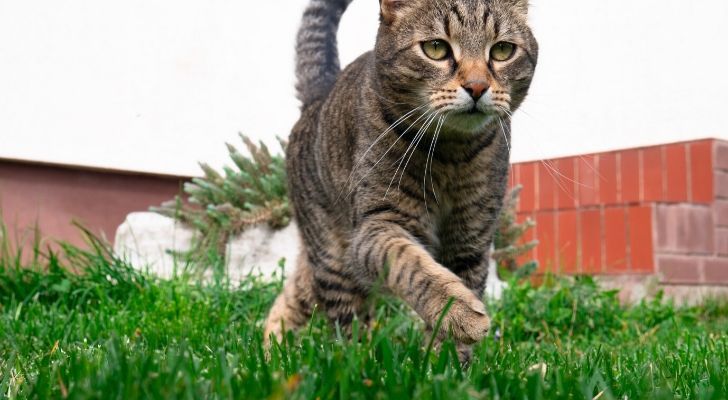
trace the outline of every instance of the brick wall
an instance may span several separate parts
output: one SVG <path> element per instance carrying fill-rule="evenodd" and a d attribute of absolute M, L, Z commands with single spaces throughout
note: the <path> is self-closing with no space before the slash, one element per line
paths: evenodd
<path fill-rule="evenodd" d="M 9 228 L 12 242 L 30 237 L 27 229 L 37 224 L 43 237 L 70 242 L 77 245 L 84 244 L 79 230 L 72 225 L 73 220 L 80 222 L 96 233 L 105 235 L 108 239 L 113 240 L 116 229 L 124 220 L 127 214 L 136 211 L 146 211 L 149 207 L 170 199 L 181 192 L 181 186 L 187 177 L 166 176 L 107 170 L 96 170 L 75 166 L 45 164 L 22 161 L 0 159 L 0 216 Z"/>
<path fill-rule="evenodd" d="M 539 239 L 540 245 L 528 256 L 539 260 L 541 272 L 581 273 L 611 275 L 656 275 L 665 284 L 709 284 L 728 285 L 728 143 L 710 139 L 534 162 L 514 164 L 510 183 L 524 185 L 518 212 L 520 219 L 532 218 L 538 224 L 525 240 Z"/>

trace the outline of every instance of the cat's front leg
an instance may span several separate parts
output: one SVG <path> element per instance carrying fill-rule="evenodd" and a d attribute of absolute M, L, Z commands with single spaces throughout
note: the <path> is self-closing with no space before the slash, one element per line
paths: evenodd
<path fill-rule="evenodd" d="M 463 282 L 458 276 L 435 261 L 423 246 L 399 224 L 391 221 L 391 216 L 385 214 L 378 217 L 373 217 L 363 222 L 357 232 L 351 248 L 353 258 L 368 271 L 371 277 L 380 277 L 387 288 L 408 303 L 424 320 L 428 326 L 434 327 L 451 298 L 453 302 L 448 313 L 444 317 L 438 336 L 443 339 L 450 331 L 458 342 L 467 344 L 479 341 L 487 334 L 491 323 L 483 303 Z"/>

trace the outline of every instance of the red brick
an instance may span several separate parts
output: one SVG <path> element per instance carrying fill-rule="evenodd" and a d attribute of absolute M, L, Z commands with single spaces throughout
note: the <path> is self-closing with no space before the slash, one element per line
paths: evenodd
<path fill-rule="evenodd" d="M 714 284 L 728 284 L 728 258 L 723 257 L 707 260 L 706 259 L 704 266 L 704 273 L 705 283 Z"/>
<path fill-rule="evenodd" d="M 653 213 L 652 207 L 631 207 L 628 211 L 629 240 L 630 248 L 631 268 L 633 272 L 654 272 L 654 267 L 653 248 L 654 248 L 652 235 L 653 227 L 652 215 Z"/>
<path fill-rule="evenodd" d="M 539 177 L 538 189 L 539 191 L 539 204 L 538 206 L 540 210 L 552 210 L 556 208 L 556 187 L 557 187 L 555 167 L 553 167 L 550 161 L 545 161 L 537 165 Z"/>
<path fill-rule="evenodd" d="M 536 197 L 537 189 L 536 185 L 535 164 L 533 163 L 529 163 L 525 164 L 521 164 L 519 170 L 519 182 L 523 187 L 521 194 L 519 205 L 519 211 L 522 212 L 533 211 L 536 207 Z"/>
<path fill-rule="evenodd" d="M 605 235 L 604 241 L 605 243 L 605 265 L 607 273 L 623 273 L 628 271 L 627 238 L 626 213 L 624 208 L 607 208 L 604 213 Z"/>
<path fill-rule="evenodd" d="M 602 204 L 617 204 L 619 201 L 619 187 L 617 161 L 617 157 L 616 153 L 606 153 L 599 156 L 599 168 L 600 182 L 599 186 L 600 198 Z"/>
<path fill-rule="evenodd" d="M 716 254 L 723 256 L 728 256 L 728 229 L 716 229 Z"/>
<path fill-rule="evenodd" d="M 716 168 L 728 171 L 728 142 L 724 141 L 715 141 L 715 148 L 716 146 L 715 152 L 716 156 L 715 165 Z"/>
<path fill-rule="evenodd" d="M 640 169 L 639 154 L 638 150 L 628 150 L 620 153 L 621 162 L 620 163 L 620 168 L 621 190 L 622 202 L 627 203 L 634 203 L 640 201 L 640 179 L 641 173 Z"/>
<path fill-rule="evenodd" d="M 692 201 L 700 203 L 709 203 L 713 201 L 714 194 L 713 189 L 714 180 L 713 161 L 713 141 L 703 141 L 690 144 L 690 157 L 691 183 Z"/>
<path fill-rule="evenodd" d="M 702 254 L 713 254 L 714 248 L 714 222 L 712 209 L 708 207 L 685 204 L 681 205 L 663 205 L 657 207 L 657 241 L 659 252 Z"/>
<path fill-rule="evenodd" d="M 685 202 L 689 200 L 688 187 L 687 153 L 685 144 L 674 144 L 666 146 L 666 160 L 665 165 L 667 172 L 666 190 L 667 188 L 666 200 L 672 202 Z"/>
<path fill-rule="evenodd" d="M 695 284 L 701 282 L 701 260 L 697 257 L 680 257 L 666 256 L 658 258 L 658 266 L 657 268 L 660 279 L 663 283 L 676 284 Z"/>
<path fill-rule="evenodd" d="M 581 261 L 583 273 L 598 274 L 602 272 L 602 235 L 601 212 L 598 210 L 591 210 L 580 212 L 581 240 Z"/>
<path fill-rule="evenodd" d="M 643 155 L 642 160 L 643 164 L 642 169 L 643 173 L 642 186 L 643 200 L 648 202 L 661 201 L 664 193 L 663 178 L 663 174 L 664 170 L 663 166 L 662 147 L 651 147 L 643 150 Z"/>
<path fill-rule="evenodd" d="M 595 205 L 599 203 L 599 189 L 598 185 L 599 181 L 597 173 L 598 163 L 598 156 L 584 156 L 577 159 L 578 189 L 579 195 L 578 197 L 580 206 L 591 205 Z"/>
<path fill-rule="evenodd" d="M 564 158 L 556 161 L 556 167 L 559 172 L 559 183 L 557 193 L 557 205 L 559 209 L 575 209 L 577 205 L 576 199 L 577 195 L 576 186 L 575 161 L 574 158 Z"/>
<path fill-rule="evenodd" d="M 577 229 L 578 220 L 576 211 L 563 211 L 558 213 L 558 225 L 557 240 L 559 265 L 560 269 L 567 273 L 576 273 L 580 272 L 577 256 L 578 242 L 578 227 Z"/>
<path fill-rule="evenodd" d="M 716 198 L 721 199 L 728 199 L 728 173 L 719 171 L 715 171 L 715 182 Z"/>
<path fill-rule="evenodd" d="M 537 214 L 536 219 L 536 227 L 537 239 L 539 240 L 538 253 L 539 268 L 540 272 L 557 272 L 556 247 L 556 213 L 552 212 L 542 212 Z"/>
<path fill-rule="evenodd" d="M 724 200 L 717 200 L 714 204 L 715 220 L 716 226 L 723 227 L 728 227 L 728 201 Z"/>

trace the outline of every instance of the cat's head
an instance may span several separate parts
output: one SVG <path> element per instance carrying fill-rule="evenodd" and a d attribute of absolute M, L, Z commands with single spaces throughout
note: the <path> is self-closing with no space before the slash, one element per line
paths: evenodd
<path fill-rule="evenodd" d="M 403 108 L 419 109 L 416 115 L 428 111 L 434 115 L 446 115 L 445 124 L 449 131 L 478 134 L 489 124 L 506 117 L 518 107 L 525 98 L 533 77 L 538 57 L 538 45 L 527 23 L 528 0 L 380 0 L 381 22 L 375 50 L 378 80 L 384 95 Z"/>

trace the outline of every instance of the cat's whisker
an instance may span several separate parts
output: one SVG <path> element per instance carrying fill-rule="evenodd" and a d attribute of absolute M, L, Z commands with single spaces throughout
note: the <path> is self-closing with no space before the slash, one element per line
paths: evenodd
<path fill-rule="evenodd" d="M 438 105 L 433 108 L 436 110 L 444 113 L 448 113 L 456 110 L 455 104 L 453 103 L 443 103 L 445 104 Z"/>
<path fill-rule="evenodd" d="M 351 182 L 356 172 L 373 148 L 376 144 L 390 132 L 405 121 L 415 113 L 430 104 L 428 102 L 408 112 L 396 121 L 377 137 L 364 153 L 353 167 L 345 185 L 340 192 L 336 202 L 340 200 L 341 196 Z M 362 176 L 362 177 L 356 184 L 351 186 L 349 192 L 346 197 L 348 197 L 361 182 L 386 155 L 397 142 L 399 138 L 394 142 L 368 172 Z M 419 118 L 417 118 L 413 124 L 416 124 L 427 112 L 422 114 Z M 413 126 L 411 125 L 405 132 L 405 133 Z"/>
<path fill-rule="evenodd" d="M 505 113 L 508 118 L 512 120 L 513 118 L 513 113 L 508 109 L 504 107 L 499 105 L 495 105 L 496 107 Z"/>
<path fill-rule="evenodd" d="M 550 175 L 554 180 L 561 191 L 565 193 L 574 200 L 572 195 L 563 184 L 560 177 L 565 177 L 557 169 L 546 160 L 539 161 L 545 166 Z"/>
<path fill-rule="evenodd" d="M 410 161 L 415 153 L 419 144 L 426 135 L 427 131 L 437 117 L 439 113 L 435 112 L 422 128 L 418 138 L 417 138 L 409 157 L 400 175 L 398 183 L 397 190 L 399 190 L 401 186 L 401 182 L 408 166 Z"/>
<path fill-rule="evenodd" d="M 402 155 L 398 158 L 392 162 L 391 166 L 397 164 L 401 165 L 404 159 L 406 159 L 407 155 L 412 147 L 415 140 L 419 136 L 422 131 L 422 127 L 427 124 L 430 119 L 437 111 L 429 111 L 425 113 L 427 116 L 415 135 L 413 139 L 408 146 Z M 411 125 L 405 133 L 415 125 L 419 120 L 419 119 L 412 124 Z"/>
<path fill-rule="evenodd" d="M 588 185 L 584 183 L 568 177 L 562 173 L 556 168 L 549 164 L 552 170 L 562 178 L 579 186 L 589 188 L 593 188 L 593 185 Z M 583 156 L 579 155 L 578 157 L 582 162 L 588 166 L 590 170 L 596 174 L 601 180 L 605 179 L 600 173 L 593 165 L 590 161 L 589 161 Z M 524 114 L 529 117 L 535 121 L 539 120 L 527 113 L 520 107 L 519 112 Z M 513 112 L 503 109 L 503 110 L 507 115 L 509 119 L 513 120 Z M 525 132 L 529 133 L 536 142 L 539 139 L 526 130 Z M 540 160 L 543 164 L 546 160 Z"/>
<path fill-rule="evenodd" d="M 373 142 L 366 150 L 357 163 L 352 169 L 355 170 L 366 158 L 369 153 L 373 148 L 383 137 L 394 129 L 402 123 L 407 119 L 413 114 L 419 110 L 427 106 L 430 103 L 426 103 L 408 112 L 397 120 L 378 136 Z"/>
<path fill-rule="evenodd" d="M 353 192 L 361 183 L 379 164 L 394 147 L 399 141 L 400 137 L 397 137 L 393 142 L 377 161 L 369 168 L 355 184 L 351 186 L 347 197 L 351 195 Z M 412 123 L 409 126 L 402 134 L 403 135 L 407 134 L 421 119 L 430 113 L 428 110 L 421 115 Z M 397 162 L 396 160 L 392 165 Z"/>
<path fill-rule="evenodd" d="M 441 116 L 433 138 L 432 151 L 431 157 L 429 163 L 430 175 L 430 179 L 433 196 L 438 206 L 440 203 L 434 187 L 434 180 L 432 172 L 432 166 L 434 162 L 434 156 L 437 143 L 443 125 L 447 117 L 447 113 L 446 115 Z M 426 180 L 427 171 L 428 167 L 426 162 L 425 169 L 425 178 Z"/>
<path fill-rule="evenodd" d="M 502 119 L 499 115 L 498 117 L 498 121 L 500 125 L 503 137 L 506 143 L 507 149 L 508 149 L 508 153 L 511 154 L 511 149 L 510 145 Z"/>
<path fill-rule="evenodd" d="M 499 106 L 505 109 L 510 110 L 510 104 L 508 100 L 499 98 L 496 98 L 492 100 L 493 105 Z"/>
<path fill-rule="evenodd" d="M 592 172 L 602 181 L 606 180 L 606 179 L 594 165 L 592 162 L 588 161 L 585 157 L 580 155 L 579 157 L 582 162 L 587 165 Z M 584 185 L 587 187 L 593 188 L 594 187 L 590 186 Z"/>
<path fill-rule="evenodd" d="M 440 139 L 440 132 L 442 132 L 442 128 L 447 121 L 447 117 L 451 114 L 446 112 L 443 116 L 442 123 L 440 124 L 440 128 L 435 134 L 435 147 L 432 148 L 432 159 L 430 159 L 430 185 L 432 188 L 432 194 L 435 198 L 435 202 L 440 205 L 440 200 L 439 200 L 435 191 L 435 184 L 434 179 L 432 176 L 432 165 L 435 160 L 435 152 L 437 149 L 437 144 Z"/>
<path fill-rule="evenodd" d="M 436 114 L 436 110 L 428 113 L 426 118 L 422 125 L 410 144 L 405 151 L 402 156 L 395 163 L 399 162 L 397 168 L 394 173 L 386 191 L 383 198 L 386 198 L 401 167 L 408 153 L 409 153 L 411 149 L 413 154 L 416 149 L 416 143 L 423 131 L 423 129 L 434 116 Z"/>
<path fill-rule="evenodd" d="M 385 193 L 384 198 L 386 198 L 398 171 L 405 159 L 407 154 L 412 146 L 414 142 L 421 130 L 420 128 L 413 139 L 413 140 L 400 157 L 396 160 L 392 162 L 391 167 L 394 167 L 395 164 L 398 164 L 391 181 Z M 424 125 L 434 113 L 433 111 L 426 112 L 412 124 L 407 129 L 404 134 L 405 134 L 423 117 L 425 117 Z"/>
<path fill-rule="evenodd" d="M 509 177 L 510 175 L 511 186 L 515 186 L 515 177 L 512 171 L 512 163 L 510 164 L 510 168 Z M 503 135 L 506 140 L 506 143 L 508 147 L 509 154 L 511 154 L 511 149 L 506 136 L 505 131 L 506 130 L 503 130 Z M 505 129 L 504 127 L 503 120 L 499 114 L 498 117 L 502 129 Z M 494 106 L 502 111 L 506 112 L 506 110 L 502 107 L 498 105 Z M 506 117 L 510 118 L 506 113 Z M 510 128 L 509 130 L 508 129 L 510 135 Z"/>
<path fill-rule="evenodd" d="M 410 95 L 412 96 L 403 96 L 405 100 L 414 100 L 411 102 L 407 101 L 403 102 L 397 102 L 390 99 L 380 94 L 375 91 L 371 92 L 378 98 L 383 101 L 393 106 L 402 105 L 409 105 L 416 101 L 417 97 L 413 94 Z"/>
<path fill-rule="evenodd" d="M 426 193 L 426 185 L 427 173 L 428 165 L 430 161 L 430 158 L 433 154 L 433 149 L 437 132 L 442 121 L 443 116 L 440 116 L 435 130 L 435 134 L 433 134 L 432 140 L 428 150 L 427 156 L 424 168 L 423 185 L 423 197 L 427 206 Z"/>
<path fill-rule="evenodd" d="M 586 186 L 575 180 L 568 177 L 562 173 L 548 160 L 539 160 L 540 163 L 543 164 L 560 189 L 573 199 L 572 195 L 563 184 L 562 180 L 565 180 L 569 182 L 574 183 L 581 186 Z M 508 118 L 512 120 L 513 114 L 507 110 L 501 107 L 496 105 L 500 109 L 505 113 L 506 113 Z"/>
<path fill-rule="evenodd" d="M 427 197 L 426 186 L 428 165 L 430 161 L 431 157 L 434 157 L 433 150 L 437 134 L 442 124 L 443 116 L 439 116 L 438 123 L 436 126 L 435 132 L 433 135 L 431 143 L 425 161 L 424 169 L 423 174 L 423 182 L 422 186 L 423 192 L 423 198 L 428 219 L 430 219 L 429 212 L 429 206 L 427 201 Z M 436 195 L 435 197 L 437 202 Z M 432 182 L 432 175 L 431 180 Z M 433 194 L 434 196 L 434 189 Z"/>
<path fill-rule="evenodd" d="M 433 120 L 435 118 L 437 111 L 432 111 L 425 120 L 422 124 L 407 148 L 405 150 L 402 156 L 391 165 L 394 166 L 398 161 L 398 166 L 394 173 L 389 185 L 387 192 L 388 193 L 395 179 L 397 174 L 405 161 L 405 159 L 410 160 L 407 158 L 408 154 L 414 154 L 420 139 L 432 119 Z M 387 195 L 385 192 L 385 197 Z"/>

